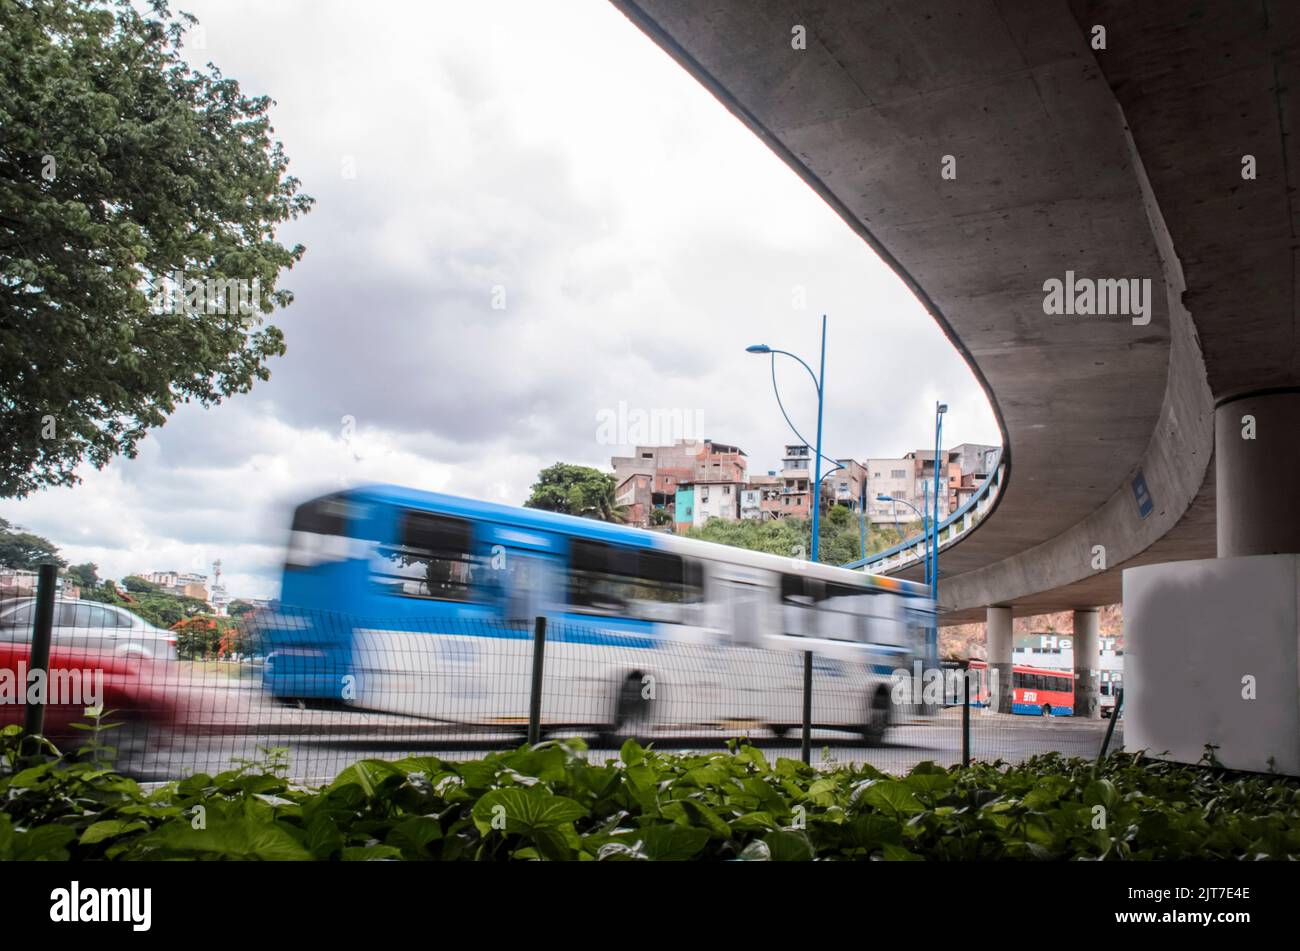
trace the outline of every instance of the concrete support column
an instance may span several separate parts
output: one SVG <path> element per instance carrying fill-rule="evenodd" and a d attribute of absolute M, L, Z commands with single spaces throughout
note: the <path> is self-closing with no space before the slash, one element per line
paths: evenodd
<path fill-rule="evenodd" d="M 1097 609 L 1075 610 L 1073 616 L 1073 651 L 1075 680 L 1074 717 L 1100 719 L 1099 680 L 1099 613 Z"/>
<path fill-rule="evenodd" d="M 986 646 L 990 676 L 989 708 L 995 712 L 1012 713 L 1012 655 L 1013 648 L 1011 607 L 989 606 L 986 615 Z"/>
<path fill-rule="evenodd" d="M 1295 491 L 1296 473 L 1300 471 L 1300 390 L 1290 389 L 1247 394 L 1224 403 L 1216 409 L 1215 437 L 1217 552 L 1219 558 L 1300 553 L 1300 492 Z"/>

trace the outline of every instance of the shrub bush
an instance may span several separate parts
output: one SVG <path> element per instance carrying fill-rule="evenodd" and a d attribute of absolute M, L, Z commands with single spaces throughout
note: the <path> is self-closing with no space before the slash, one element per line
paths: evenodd
<path fill-rule="evenodd" d="M 529 860 L 1092 859 L 1300 859 L 1300 784 L 1290 778 L 1229 774 L 1208 765 L 1189 768 L 1117 753 L 1101 764 L 1051 754 L 1014 766 L 998 763 L 946 769 L 924 762 L 904 776 L 892 777 L 869 766 L 816 769 L 785 758 L 770 764 L 758 748 L 736 743 L 729 753 L 670 755 L 625 742 L 618 762 L 589 763 L 581 741 L 557 741 L 457 762 L 421 755 L 396 761 L 360 760 L 319 790 L 287 782 L 283 750 L 216 776 L 196 775 L 149 791 L 94 760 L 62 757 L 34 762 L 19 755 L 17 727 L 9 727 L 0 736 L 0 859 L 110 859 Z"/>

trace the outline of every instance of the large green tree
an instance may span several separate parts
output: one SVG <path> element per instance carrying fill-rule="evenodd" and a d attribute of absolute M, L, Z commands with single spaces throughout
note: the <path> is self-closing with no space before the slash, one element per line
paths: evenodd
<path fill-rule="evenodd" d="M 159 627 L 169 628 L 178 621 L 207 612 L 209 608 L 206 602 L 192 597 L 172 595 L 165 593 L 150 593 L 137 596 L 135 602 L 127 605 L 128 609 Z"/>
<path fill-rule="evenodd" d="M 303 246 L 286 247 L 275 240 L 275 227 L 310 208 L 268 121 L 269 97 L 248 97 L 214 66 L 192 70 L 180 57 L 183 32 L 195 18 L 171 13 L 163 0 L 0 0 L 0 496 L 22 496 L 43 485 L 72 484 L 81 460 L 102 467 L 118 452 L 132 457 L 147 428 L 161 425 L 181 401 L 212 405 L 269 377 L 267 359 L 285 352 L 282 332 L 263 317 L 292 300 L 290 292 L 276 287 L 279 274 L 301 258 Z M 180 276 L 181 300 L 169 293 L 174 276 Z"/>
<path fill-rule="evenodd" d="M 0 566 L 19 569 L 36 570 L 40 564 L 55 564 L 66 568 L 66 561 L 59 556 L 57 546 L 44 537 L 27 532 L 20 526 L 16 526 L 0 517 Z"/>
<path fill-rule="evenodd" d="M 525 506 L 619 523 L 626 520 L 626 507 L 616 503 L 616 486 L 613 474 L 604 473 L 594 468 L 558 462 L 540 471 Z"/>
<path fill-rule="evenodd" d="M 83 589 L 92 589 L 98 586 L 100 582 L 98 575 L 98 566 L 90 562 L 69 566 L 66 573 L 67 577 Z"/>
<path fill-rule="evenodd" d="M 133 594 L 145 594 L 145 595 L 162 593 L 162 586 L 137 575 L 132 575 L 122 579 L 122 586 L 129 592 Z"/>

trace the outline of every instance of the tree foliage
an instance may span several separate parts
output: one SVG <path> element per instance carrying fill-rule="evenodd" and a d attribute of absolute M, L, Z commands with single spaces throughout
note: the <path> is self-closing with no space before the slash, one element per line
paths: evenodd
<path fill-rule="evenodd" d="M 128 594 L 125 598 L 112 581 L 106 579 L 97 586 L 83 589 L 81 593 L 82 600 L 120 605 L 154 625 L 163 628 L 170 628 L 179 623 L 206 613 L 211 609 L 207 602 L 197 598 L 173 594 L 163 590 L 161 586 L 135 575 L 123 579 L 121 585 Z"/>
<path fill-rule="evenodd" d="M 200 599 L 160 592 L 142 595 L 126 607 L 157 627 L 170 628 L 180 622 L 209 611 L 209 605 Z"/>
<path fill-rule="evenodd" d="M 160 593 L 162 590 L 161 586 L 155 583 L 136 575 L 132 575 L 123 579 L 122 583 L 128 592 L 135 594 L 149 594 Z"/>
<path fill-rule="evenodd" d="M 66 568 L 66 561 L 59 556 L 57 546 L 44 537 L 26 531 L 20 526 L 14 525 L 0 517 L 0 565 L 11 568 L 34 571 L 42 564 L 55 564 Z"/>
<path fill-rule="evenodd" d="M 589 467 L 558 462 L 540 472 L 525 506 L 613 522 L 624 522 L 626 507 L 618 505 L 615 499 L 616 487 L 614 476 Z"/>
<path fill-rule="evenodd" d="M 247 601 L 238 599 L 230 603 L 228 610 L 230 616 L 236 618 L 241 617 L 247 614 L 254 614 L 257 610 L 256 606 Z"/>
<path fill-rule="evenodd" d="M 98 576 L 98 565 L 88 562 L 68 567 L 66 577 L 83 589 L 92 589 L 98 586 L 100 582 Z"/>
<path fill-rule="evenodd" d="M 583 741 L 571 738 L 465 760 L 422 755 L 397 760 L 361 759 L 320 788 L 289 781 L 284 750 L 213 776 L 201 772 L 148 790 L 107 768 L 94 751 L 45 759 L 23 754 L 21 730 L 14 725 L 0 730 L 0 861 L 259 859 L 263 860 L 570 861 L 1007 861 L 1300 860 L 1300 782 L 1285 776 L 1226 772 L 1209 762 L 1190 767 L 1117 752 L 1100 761 L 1047 754 L 1013 766 L 1000 761 L 946 769 L 928 760 L 897 776 L 868 765 L 816 767 L 785 758 L 770 761 L 759 748 L 732 739 L 726 752 L 673 754 L 625 741 L 616 757 L 587 758 Z"/>
<path fill-rule="evenodd" d="M 293 298 L 276 284 L 279 274 L 301 258 L 304 248 L 277 243 L 275 227 L 311 208 L 269 123 L 270 98 L 247 96 L 213 65 L 194 71 L 180 57 L 183 30 L 196 21 L 186 13 L 173 18 L 164 0 L 151 0 L 142 13 L 128 0 L 0 0 L 0 447 L 0 496 L 23 496 L 42 486 L 76 483 L 75 467 L 84 459 L 101 468 L 118 452 L 132 457 L 147 428 L 160 426 L 181 401 L 212 405 L 269 377 L 267 359 L 285 352 L 282 332 L 263 318 Z M 247 312 L 212 313 L 214 301 L 161 301 L 158 292 L 174 274 L 184 281 L 240 282 L 253 290 Z"/>
<path fill-rule="evenodd" d="M 122 597 L 113 581 L 104 578 L 98 585 L 88 588 L 82 588 L 80 595 L 80 600 L 121 605 L 131 608 L 132 606 Z"/>
<path fill-rule="evenodd" d="M 243 653 L 248 649 L 249 639 L 243 625 L 233 619 L 201 614 L 195 614 L 177 621 L 170 627 L 177 637 L 177 649 L 180 657 L 190 659 L 203 659 L 226 656 L 235 653 Z"/>

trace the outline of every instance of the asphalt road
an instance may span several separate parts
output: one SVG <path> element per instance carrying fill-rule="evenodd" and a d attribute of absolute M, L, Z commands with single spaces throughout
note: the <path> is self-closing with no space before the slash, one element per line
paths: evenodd
<path fill-rule="evenodd" d="M 287 749 L 290 777 L 305 784 L 327 782 L 349 764 L 363 758 L 395 759 L 408 755 L 431 755 L 446 759 L 473 758 L 490 751 L 513 748 L 524 741 L 523 727 L 479 731 L 409 718 L 351 710 L 297 708 L 278 705 L 256 708 L 258 713 L 239 722 L 205 725 L 203 730 L 153 739 L 140 777 L 149 780 L 175 779 L 196 772 L 218 773 L 240 761 L 264 757 L 259 748 Z M 882 747 L 868 749 L 854 734 L 814 729 L 811 743 L 813 764 L 868 763 L 888 772 L 904 772 L 926 759 L 947 766 L 961 761 L 960 712 L 954 709 L 932 718 L 892 726 Z M 971 716 L 972 755 L 976 760 L 1019 762 L 1034 754 L 1056 751 L 1069 756 L 1096 757 L 1108 722 L 988 714 L 977 711 Z M 744 733 L 705 729 L 654 731 L 644 739 L 660 749 L 714 751 L 726 749 L 728 737 Z M 770 757 L 800 757 L 798 731 L 779 738 L 759 726 L 746 735 Z M 589 758 L 599 761 L 616 756 L 618 751 L 584 735 L 590 745 Z M 1112 742 L 1112 749 L 1122 748 L 1121 723 Z M 553 736 L 575 735 L 571 730 Z"/>

